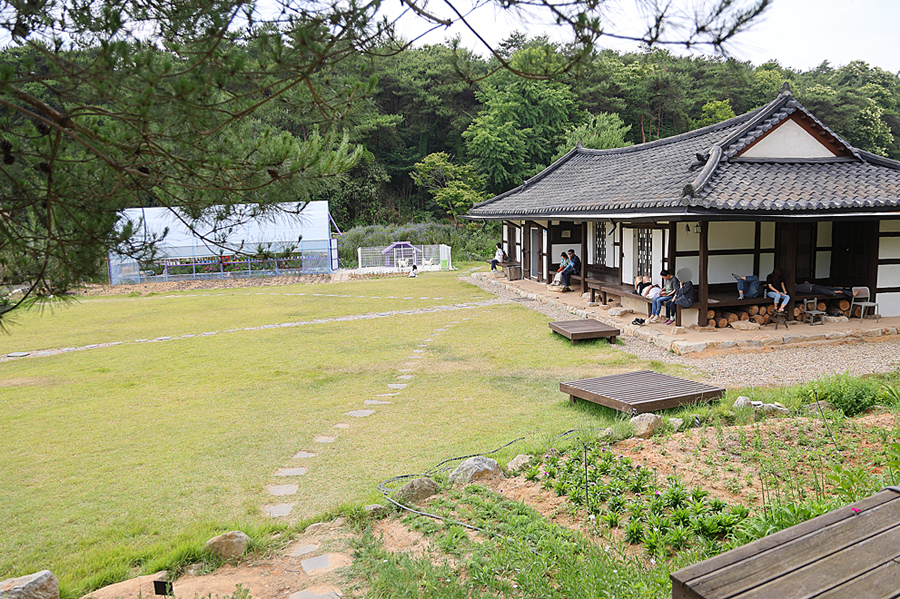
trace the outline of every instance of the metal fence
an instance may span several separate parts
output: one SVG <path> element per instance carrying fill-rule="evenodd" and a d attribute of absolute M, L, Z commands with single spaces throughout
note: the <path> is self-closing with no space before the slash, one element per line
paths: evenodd
<path fill-rule="evenodd" d="M 265 252 L 259 252 L 255 255 L 191 255 L 197 253 L 196 248 L 165 248 L 166 256 L 151 263 L 140 264 L 130 257 L 110 254 L 108 258 L 108 268 L 111 285 L 134 284 L 144 282 L 162 282 L 190 280 L 240 278 L 270 276 L 330 273 L 336 270 L 337 252 L 337 239 L 316 241 L 303 241 L 295 243 L 274 242 L 265 246 Z"/>
<path fill-rule="evenodd" d="M 392 244 L 391 246 L 369 247 L 361 247 L 357 249 L 359 269 L 384 271 L 409 269 L 415 264 L 418 270 L 452 270 L 451 253 L 451 246 L 442 245 L 428 245 Z"/>

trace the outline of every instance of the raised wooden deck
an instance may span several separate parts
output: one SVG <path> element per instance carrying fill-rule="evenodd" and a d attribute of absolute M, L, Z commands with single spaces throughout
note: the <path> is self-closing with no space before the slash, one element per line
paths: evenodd
<path fill-rule="evenodd" d="M 549 327 L 551 330 L 571 340 L 574 346 L 578 341 L 601 338 L 607 338 L 611 344 L 615 343 L 617 337 L 621 332 L 618 328 L 612 327 L 594 319 L 581 319 L 577 320 L 550 322 Z"/>
<path fill-rule="evenodd" d="M 890 487 L 866 499 L 823 515 L 673 573 L 673 599 L 753 599 L 762 598 L 895 599 L 900 597 L 900 487 Z"/>
<path fill-rule="evenodd" d="M 572 402 L 577 398 L 586 400 L 628 413 L 641 413 L 718 399 L 724 395 L 725 389 L 650 371 L 637 371 L 601 377 L 560 383 L 560 391 L 569 395 Z"/>

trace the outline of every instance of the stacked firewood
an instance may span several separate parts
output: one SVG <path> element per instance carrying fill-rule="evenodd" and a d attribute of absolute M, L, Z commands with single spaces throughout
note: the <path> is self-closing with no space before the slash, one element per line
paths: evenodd
<path fill-rule="evenodd" d="M 718 310 L 710 309 L 707 312 L 708 327 L 724 328 L 737 321 L 754 321 L 761 325 L 765 325 L 771 321 L 776 310 L 774 303 L 761 305 L 735 306 Z M 839 315 L 850 316 L 850 301 L 846 299 L 832 299 L 830 300 L 820 300 L 817 305 L 817 309 L 833 315 Z M 801 300 L 795 303 L 793 315 L 795 320 L 802 320 L 805 305 Z M 859 317 L 861 308 L 855 305 L 853 317 Z"/>

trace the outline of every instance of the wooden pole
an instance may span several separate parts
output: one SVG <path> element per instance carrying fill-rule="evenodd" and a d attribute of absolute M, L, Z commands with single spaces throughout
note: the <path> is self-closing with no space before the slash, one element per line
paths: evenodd
<path fill-rule="evenodd" d="M 699 290 L 699 314 L 698 325 L 702 326 L 705 323 L 703 317 L 707 314 L 708 307 L 708 221 L 700 221 L 699 260 L 698 282 Z"/>

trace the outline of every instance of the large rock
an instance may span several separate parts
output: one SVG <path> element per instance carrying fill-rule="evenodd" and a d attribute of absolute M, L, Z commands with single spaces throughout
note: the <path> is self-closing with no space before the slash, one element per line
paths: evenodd
<path fill-rule="evenodd" d="M 748 320 L 746 321 L 739 321 L 734 322 L 730 325 L 732 329 L 744 331 L 755 330 L 759 330 L 760 326 L 757 322 Z"/>
<path fill-rule="evenodd" d="M 512 460 L 507 464 L 507 469 L 512 472 L 516 472 L 520 470 L 528 464 L 531 460 L 533 456 L 524 454 L 519 454 Z"/>
<path fill-rule="evenodd" d="M 631 313 L 634 311 L 631 309 L 620 307 L 616 307 L 608 309 L 608 315 L 614 317 L 615 317 Z"/>
<path fill-rule="evenodd" d="M 743 396 L 739 396 L 735 401 L 733 405 L 734 409 L 739 409 L 751 406 L 751 401 L 749 397 Z"/>
<path fill-rule="evenodd" d="M 378 504 L 370 504 L 363 507 L 365 511 L 370 517 L 377 518 L 383 518 L 389 514 L 389 510 L 386 505 Z"/>
<path fill-rule="evenodd" d="M 418 478 L 408 482 L 395 493 L 393 498 L 400 503 L 417 503 L 439 492 L 441 487 L 433 480 L 429 478 Z"/>
<path fill-rule="evenodd" d="M 47 569 L 33 574 L 5 580 L 0 583 L 0 599 L 59 599 L 59 586 L 58 579 Z"/>
<path fill-rule="evenodd" d="M 677 431 L 681 429 L 684 424 L 684 420 L 681 418 L 673 418 L 668 418 L 669 425 Z"/>
<path fill-rule="evenodd" d="M 245 552 L 249 545 L 250 539 L 246 534 L 240 531 L 231 531 L 208 540 L 205 545 L 205 549 L 225 560 L 237 558 Z"/>
<path fill-rule="evenodd" d="M 647 439 L 651 437 L 663 424 L 662 419 L 657 415 L 650 413 L 641 414 L 631 418 L 630 422 L 632 426 L 635 437 Z"/>
<path fill-rule="evenodd" d="M 763 403 L 758 409 L 767 415 L 789 415 L 790 411 L 786 408 L 776 403 Z"/>
<path fill-rule="evenodd" d="M 482 456 L 475 456 L 464 461 L 451 473 L 449 480 L 451 484 L 467 484 L 474 481 L 481 480 L 486 480 L 496 478 L 504 478 L 498 463 L 493 459 Z"/>

